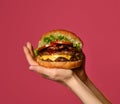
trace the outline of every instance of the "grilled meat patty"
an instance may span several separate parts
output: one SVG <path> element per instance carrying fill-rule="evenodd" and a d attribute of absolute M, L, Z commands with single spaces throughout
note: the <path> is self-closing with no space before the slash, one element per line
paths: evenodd
<path fill-rule="evenodd" d="M 46 55 L 60 55 L 60 57 L 59 57 L 54 60 L 56 62 L 73 61 L 77 61 L 81 59 L 82 59 L 82 55 L 80 54 L 82 54 L 80 50 L 79 52 L 74 46 L 73 48 L 73 44 L 57 44 L 59 43 L 55 44 L 57 43 L 50 45 L 43 48 L 41 48 L 38 50 L 38 54 L 41 56 Z M 63 57 L 61 57 L 63 55 L 67 55 L 71 56 L 69 60 L 67 58 Z M 46 61 L 52 61 L 51 59 L 46 59 L 48 60 L 43 60 Z"/>

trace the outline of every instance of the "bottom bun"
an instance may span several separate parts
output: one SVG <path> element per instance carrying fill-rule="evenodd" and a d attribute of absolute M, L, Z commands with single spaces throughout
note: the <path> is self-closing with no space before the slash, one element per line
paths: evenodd
<path fill-rule="evenodd" d="M 37 59 L 38 64 L 41 66 L 49 68 L 55 68 L 68 69 L 72 69 L 80 67 L 82 63 L 82 60 L 77 61 L 73 61 L 59 62 L 51 62 L 39 60 Z"/>

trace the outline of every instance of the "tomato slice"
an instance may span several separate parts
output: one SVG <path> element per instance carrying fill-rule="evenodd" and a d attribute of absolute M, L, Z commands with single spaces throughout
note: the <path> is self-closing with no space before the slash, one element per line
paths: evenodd
<path fill-rule="evenodd" d="M 39 48 L 38 47 L 38 51 L 40 51 L 50 46 L 50 44 L 46 45 L 45 45 Z"/>
<path fill-rule="evenodd" d="M 57 40 L 59 41 L 54 41 L 49 44 L 45 45 L 44 46 L 39 48 L 38 51 L 40 51 L 48 47 L 53 46 L 58 44 L 71 45 L 73 44 L 70 42 L 65 41 L 61 41 Z"/>

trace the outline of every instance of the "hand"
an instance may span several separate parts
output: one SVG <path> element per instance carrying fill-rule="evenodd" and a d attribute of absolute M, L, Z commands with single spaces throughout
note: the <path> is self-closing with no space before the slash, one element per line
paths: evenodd
<path fill-rule="evenodd" d="M 39 65 L 35 60 L 34 57 L 35 57 L 33 52 L 33 48 L 31 44 L 32 43 L 27 42 L 26 46 L 23 47 L 24 52 L 27 60 L 30 66 L 30 68 L 29 66 L 30 70 L 32 70 L 38 73 L 44 77 L 44 78 L 48 78 L 49 79 L 58 81 L 63 82 L 64 82 L 72 77 L 73 73 L 72 70 L 61 69 L 51 68 L 47 68 L 40 66 Z"/>
<path fill-rule="evenodd" d="M 85 72 L 85 56 L 83 53 L 83 62 L 81 66 L 81 67 L 74 69 L 70 70 L 62 69 L 50 68 L 46 68 L 41 66 L 35 61 L 35 57 L 33 52 L 33 48 L 31 44 L 31 43 L 28 42 L 23 48 L 25 55 L 27 60 L 30 65 L 30 70 L 32 70 L 43 76 L 45 78 L 46 78 L 57 81 L 61 82 L 67 85 L 82 101 L 83 103 L 90 104 L 95 104 L 93 103 L 102 104 L 111 104 L 104 96 L 94 85 L 95 84 L 92 84 L 90 80 L 87 80 L 88 78 Z M 85 99 L 88 98 L 87 100 Z"/>
<path fill-rule="evenodd" d="M 35 61 L 34 57 L 35 57 L 33 52 L 33 48 L 31 44 L 32 43 L 27 42 L 26 46 L 23 47 L 24 52 L 27 60 L 30 65 L 30 69 L 35 71 L 43 76 L 43 77 L 58 81 L 65 81 L 67 79 L 71 78 L 73 74 L 76 74 L 84 83 L 87 79 L 87 76 L 84 69 L 85 63 L 85 57 L 83 53 L 83 62 L 81 66 L 81 67 L 71 70 L 61 69 L 52 68 L 52 69 L 39 66 L 39 64 Z"/>
<path fill-rule="evenodd" d="M 86 57 L 85 59 L 85 54 L 82 52 L 83 55 L 82 64 L 79 68 L 73 69 L 73 71 L 85 84 L 87 82 L 88 78 L 88 77 L 85 71 L 85 63 Z"/>

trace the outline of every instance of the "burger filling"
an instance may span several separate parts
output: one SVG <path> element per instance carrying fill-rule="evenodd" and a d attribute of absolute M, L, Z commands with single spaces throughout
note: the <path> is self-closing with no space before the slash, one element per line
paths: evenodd
<path fill-rule="evenodd" d="M 82 53 L 80 49 L 79 51 L 76 47 L 75 48 L 71 42 L 67 42 L 55 41 L 57 42 L 52 42 L 48 45 L 46 45 L 42 47 L 40 47 L 37 51 L 37 57 L 41 60 L 45 61 L 49 61 L 53 62 L 53 61 L 57 62 L 72 61 L 77 61 L 82 59 Z"/>

